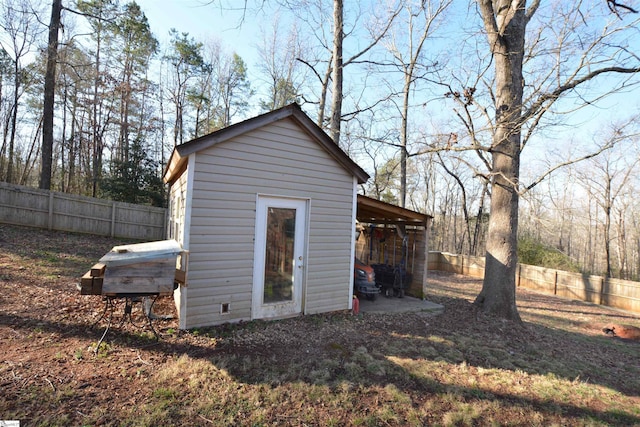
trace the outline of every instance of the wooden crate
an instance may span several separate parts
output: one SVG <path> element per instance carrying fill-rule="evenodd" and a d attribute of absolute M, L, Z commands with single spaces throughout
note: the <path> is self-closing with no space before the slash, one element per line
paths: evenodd
<path fill-rule="evenodd" d="M 80 284 L 77 287 L 81 295 L 101 295 L 102 293 L 103 277 L 93 275 L 91 270 L 82 276 Z"/>
<path fill-rule="evenodd" d="M 156 293 L 162 295 L 167 295 L 173 292 L 176 273 L 177 256 L 184 252 L 178 243 L 174 240 L 159 241 L 137 244 L 117 246 L 99 260 L 99 263 L 104 264 L 104 278 L 102 286 L 102 295 L 127 294 Z"/>

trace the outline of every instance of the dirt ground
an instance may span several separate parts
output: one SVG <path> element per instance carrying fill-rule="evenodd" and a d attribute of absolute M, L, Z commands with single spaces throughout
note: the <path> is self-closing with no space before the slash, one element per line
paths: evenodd
<path fill-rule="evenodd" d="M 179 332 L 176 319 L 153 322 L 162 339 L 155 341 L 150 331 L 127 323 L 113 326 L 101 347 L 95 349 L 105 327 L 104 320 L 92 328 L 105 306 L 100 296 L 81 296 L 76 288 L 80 278 L 97 260 L 114 246 L 124 242 L 107 238 L 45 231 L 0 224 L 0 345 L 2 355 L 0 365 L 0 414 L 17 413 L 38 419 L 39 414 L 69 414 L 70 419 L 79 423 L 84 413 L 96 405 L 115 406 L 135 406 L 151 393 L 149 379 L 153 371 L 182 355 L 201 357 L 228 352 L 239 355 L 266 352 L 277 361 L 279 352 L 288 359 L 308 356 L 308 348 L 326 352 L 326 338 L 317 326 L 324 320 L 313 321 L 303 318 L 288 319 L 287 328 L 249 325 L 225 325 L 209 331 Z M 621 323 L 640 326 L 640 316 L 629 313 L 518 289 L 518 303 L 524 326 L 488 319 L 474 312 L 471 302 L 481 287 L 478 280 L 456 275 L 436 273 L 430 275 L 428 299 L 445 306 L 445 313 L 427 318 L 418 314 L 361 314 L 356 320 L 342 322 L 341 336 L 331 336 L 333 341 L 356 348 L 386 329 L 405 334 L 419 333 L 427 327 L 446 335 L 447 331 L 465 330 L 487 340 L 507 341 L 514 351 L 525 351 L 533 341 L 542 354 L 569 358 L 571 354 L 591 354 L 603 370 L 590 373 L 590 380 L 630 395 L 638 395 L 638 380 L 621 374 L 629 363 L 639 363 L 640 346 L 632 342 L 625 343 L 629 351 L 622 359 L 615 349 L 604 347 L 600 350 L 589 339 L 566 339 L 568 335 L 605 337 L 601 330 L 607 323 Z M 156 302 L 155 313 L 175 314 L 171 299 L 164 298 Z M 487 366 L 492 361 L 478 360 L 484 355 L 467 354 L 466 363 Z M 56 399 L 30 398 L 28 394 L 50 390 Z M 335 313 L 317 317 L 322 320 L 332 316 L 354 318 L 348 313 Z"/>

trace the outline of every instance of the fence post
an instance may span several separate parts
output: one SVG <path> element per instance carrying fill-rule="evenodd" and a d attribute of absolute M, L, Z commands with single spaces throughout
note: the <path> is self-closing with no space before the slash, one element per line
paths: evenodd
<path fill-rule="evenodd" d="M 48 225 L 48 230 L 52 230 L 53 228 L 53 219 L 54 199 L 54 193 L 53 191 L 49 191 L 49 198 Z"/>
<path fill-rule="evenodd" d="M 557 289 L 558 277 L 558 273 L 556 270 L 554 273 L 554 295 L 557 295 Z"/>
<path fill-rule="evenodd" d="M 115 237 L 115 233 L 116 213 L 116 203 L 114 200 L 112 203 L 112 210 L 111 227 L 111 231 L 110 235 L 111 237 Z"/>
<path fill-rule="evenodd" d="M 424 258 L 423 256 L 424 262 L 422 276 L 422 300 L 426 299 L 427 292 L 428 286 L 428 273 L 429 251 L 429 232 L 431 225 L 431 219 L 427 218 L 423 232 Z M 437 262 L 440 263 L 440 257 Z"/>
<path fill-rule="evenodd" d="M 169 209 L 166 209 L 164 213 L 163 229 L 162 230 L 161 235 L 161 239 L 168 239 L 169 237 L 168 229 L 169 219 Z"/>

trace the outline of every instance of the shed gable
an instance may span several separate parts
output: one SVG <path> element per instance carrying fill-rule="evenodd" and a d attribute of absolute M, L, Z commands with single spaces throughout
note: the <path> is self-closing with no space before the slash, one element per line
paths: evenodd
<path fill-rule="evenodd" d="M 264 128 L 271 124 L 288 119 L 292 120 L 298 125 L 298 129 L 305 133 L 332 157 L 339 164 L 356 178 L 360 184 L 368 181 L 369 175 L 346 155 L 331 139 L 328 135 L 311 120 L 300 108 L 296 103 L 287 106 L 228 127 L 180 145 L 175 148 L 167 164 L 163 178 L 165 182 L 172 183 L 184 172 L 188 156 L 194 153 L 200 152 L 209 147 L 235 138 L 252 131 Z"/>

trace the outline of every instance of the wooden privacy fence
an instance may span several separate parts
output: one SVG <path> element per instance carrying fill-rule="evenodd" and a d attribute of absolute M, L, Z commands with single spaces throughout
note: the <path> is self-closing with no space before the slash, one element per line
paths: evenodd
<path fill-rule="evenodd" d="M 32 188 L 0 182 L 0 223 L 29 226 L 54 230 L 84 233 L 149 241 L 164 239 L 166 227 L 167 210 L 163 208 L 131 204 Z"/>
<path fill-rule="evenodd" d="M 616 279 L 570 272 L 523 264 L 519 264 L 516 273 L 516 282 L 517 286 L 563 297 L 580 300 L 640 313 L 640 282 Z M 445 271 L 480 278 L 484 277 L 485 262 L 484 257 L 465 256 L 438 252 L 429 252 L 429 270 Z"/>

